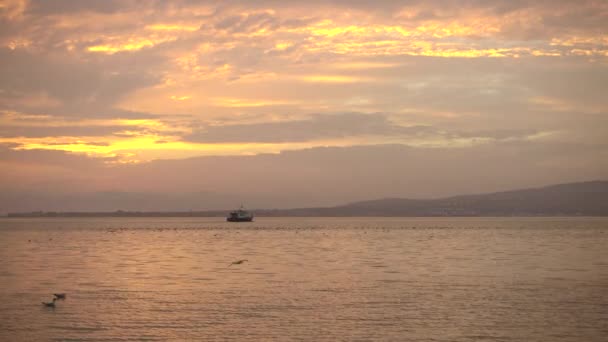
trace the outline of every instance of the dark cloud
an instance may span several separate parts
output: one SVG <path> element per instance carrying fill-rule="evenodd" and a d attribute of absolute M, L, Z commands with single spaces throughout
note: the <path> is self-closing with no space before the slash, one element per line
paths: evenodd
<path fill-rule="evenodd" d="M 280 143 L 338 139 L 372 136 L 390 138 L 402 138 L 406 140 L 414 138 L 445 141 L 462 138 L 469 139 L 487 139 L 498 141 L 524 140 L 541 132 L 537 129 L 531 128 L 511 129 L 507 128 L 463 129 L 440 124 L 435 126 L 427 125 L 403 126 L 393 123 L 386 114 L 341 113 L 343 114 L 319 114 L 313 115 L 307 120 L 302 120 L 249 124 L 234 124 L 222 126 L 209 126 L 201 128 L 195 128 L 193 133 L 184 137 L 185 141 L 205 143 Z"/>
<path fill-rule="evenodd" d="M 277 28 L 279 25 L 279 19 L 268 13 L 263 12 L 261 13 L 255 13 L 243 15 L 234 15 L 225 18 L 215 24 L 215 28 L 222 30 L 226 30 L 233 33 L 239 33 L 250 32 L 264 29 L 268 29 L 272 30 Z"/>
<path fill-rule="evenodd" d="M 524 84 L 528 87 L 532 88 L 538 96 L 547 96 L 553 98 L 559 102 L 566 102 L 582 109 L 593 106 L 597 109 L 602 108 L 608 112 L 608 81 L 608 69 L 601 65 L 581 63 L 574 63 L 568 66 L 562 65 L 552 65 L 550 62 L 535 66 L 528 66 L 518 74 L 517 84 Z"/>
<path fill-rule="evenodd" d="M 221 126 L 208 126 L 183 138 L 188 141 L 211 143 L 224 142 L 271 142 L 275 143 L 290 142 L 299 142 L 323 139 L 343 138 L 357 136 L 373 135 L 390 136 L 413 136 L 433 133 L 432 129 L 426 126 L 404 127 L 392 124 L 384 114 L 378 114 L 343 113 L 341 114 L 320 114 L 312 115 L 310 119 L 293 121 L 249 124 L 237 124 Z"/>
<path fill-rule="evenodd" d="M 83 12 L 114 13 L 123 10 L 126 4 L 128 7 L 130 1 L 111 0 L 97 1 L 62 0 L 28 0 L 27 14 L 32 15 L 41 15 L 64 14 Z"/>
<path fill-rule="evenodd" d="M 237 193 L 253 197 L 271 193 L 274 197 L 274 204 L 296 205 L 325 204 L 365 198 L 441 196 L 466 192 L 480 192 L 574 180 L 597 179 L 608 175 L 608 159 L 589 159 L 590 156 L 607 156 L 606 145 L 588 145 L 540 142 L 516 141 L 484 144 L 468 148 L 416 148 L 394 145 L 341 148 L 319 148 L 281 153 L 277 155 L 263 155 L 244 157 L 212 157 L 196 158 L 178 161 L 159 161 L 133 167 L 123 173 L 132 184 L 144 183 L 133 178 L 143 175 L 157 184 L 170 184 L 175 187 L 203 190 L 221 193 Z M 323 192 L 322 198 L 318 197 L 319 191 Z"/>
<path fill-rule="evenodd" d="M 129 70 L 128 64 L 123 60 L 117 60 L 119 67 L 113 68 L 107 64 L 91 62 L 86 64 L 73 57 L 58 57 L 53 55 L 32 53 L 21 50 L 0 49 L 0 91 L 0 98 L 8 103 L 16 98 L 42 93 L 59 102 L 59 106 L 54 105 L 37 109 L 47 113 L 56 113 L 63 116 L 96 117 L 148 116 L 142 113 L 128 112 L 113 108 L 116 103 L 130 92 L 140 88 L 157 84 L 161 79 L 139 69 Z M 26 104 L 9 104 L 2 109 L 23 110 L 30 107 Z"/>
<path fill-rule="evenodd" d="M 499 141 L 504 140 L 504 141 L 515 140 L 523 140 L 539 132 L 534 129 L 496 129 L 492 130 L 484 130 L 462 131 L 456 131 L 449 134 L 455 138 L 461 137 L 468 138 L 477 138 L 481 139 L 486 138 Z"/>
<path fill-rule="evenodd" d="M 12 91 L 29 93 L 43 91 L 54 97 L 67 102 L 74 101 L 89 96 L 94 93 L 103 76 L 94 67 L 85 65 L 76 61 L 72 61 L 56 58 L 46 55 L 37 55 L 20 50 L 10 50 L 5 48 L 0 51 L 0 87 Z"/>
<path fill-rule="evenodd" d="M 0 137 L 10 138 L 13 137 L 22 137 L 31 138 L 50 137 L 71 136 L 80 137 L 102 137 L 111 135 L 125 130 L 134 131 L 139 130 L 139 127 L 133 126 L 63 126 L 56 127 L 40 126 L 28 126 L 2 125 L 0 128 Z"/>
<path fill-rule="evenodd" d="M 46 151 L 11 151 L 10 161 L 20 158 L 22 163 L 35 161 L 39 177 L 35 183 L 20 182 L 19 176 L 2 177 L 4 193 L 19 184 L 23 195 L 45 192 L 40 189 L 53 189 L 61 193 L 117 191 L 135 193 L 148 193 L 154 201 L 136 202 L 142 196 L 121 196 L 120 205 L 133 210 L 192 209 L 193 202 L 177 201 L 188 207 L 176 208 L 171 199 L 182 198 L 171 194 L 206 193 L 194 209 L 219 209 L 226 205 L 225 199 L 242 199 L 251 207 L 291 207 L 339 204 L 356 200 L 391 197 L 427 198 L 467 193 L 477 193 L 592 179 L 605 179 L 608 172 L 608 149 L 603 145 L 518 141 L 483 144 L 468 148 L 415 148 L 397 145 L 361 146 L 342 148 L 318 148 L 274 154 L 251 156 L 204 157 L 181 160 L 161 160 L 138 165 L 106 167 L 100 167 L 93 162 L 86 168 L 81 157 Z M 66 206 L 58 206 L 49 201 L 36 201 L 37 209 L 27 205 L 18 210 L 68 210 Z M 52 163 L 57 166 L 70 165 L 79 165 L 72 173 L 58 172 L 44 167 L 44 163 Z M 90 199 L 81 203 L 88 210 L 104 208 L 112 202 L 96 202 Z M 0 172 L 4 176 L 10 176 L 14 166 L 5 164 Z M 0 203 L 3 208 L 18 209 L 10 203 Z M 70 192 L 64 189 L 79 189 Z M 1 157 L 6 160 L 6 152 Z M 123 198 L 133 198 L 130 202 Z"/>

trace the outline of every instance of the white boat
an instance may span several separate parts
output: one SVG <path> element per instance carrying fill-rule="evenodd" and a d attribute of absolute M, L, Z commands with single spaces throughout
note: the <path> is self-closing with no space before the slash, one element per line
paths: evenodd
<path fill-rule="evenodd" d="M 254 216 L 252 212 L 246 211 L 242 205 L 241 206 L 238 210 L 231 211 L 228 216 L 227 219 L 228 222 L 249 222 L 253 221 Z"/>

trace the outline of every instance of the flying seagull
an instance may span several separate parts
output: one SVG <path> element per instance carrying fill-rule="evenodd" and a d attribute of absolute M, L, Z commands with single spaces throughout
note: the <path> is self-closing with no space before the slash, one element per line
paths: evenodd
<path fill-rule="evenodd" d="M 235 261 L 231 263 L 228 267 L 232 266 L 233 265 L 239 265 L 249 260 L 245 259 L 242 259 L 242 260 Z"/>
<path fill-rule="evenodd" d="M 55 304 L 56 298 L 53 298 L 52 302 L 42 302 L 42 304 L 46 307 L 55 308 Z"/>
<path fill-rule="evenodd" d="M 66 299 L 66 294 L 64 293 L 56 293 L 54 294 L 53 294 L 56 300 L 57 299 Z"/>

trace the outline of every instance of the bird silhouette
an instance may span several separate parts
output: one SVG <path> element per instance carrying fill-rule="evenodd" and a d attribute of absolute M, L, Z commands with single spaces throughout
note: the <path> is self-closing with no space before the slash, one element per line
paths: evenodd
<path fill-rule="evenodd" d="M 52 302 L 42 302 L 42 304 L 46 307 L 55 308 L 55 304 L 56 298 L 53 298 Z"/>
<path fill-rule="evenodd" d="M 235 261 L 231 263 L 228 267 L 232 266 L 233 265 L 239 265 L 249 260 L 245 259 L 242 259 L 242 260 Z"/>
<path fill-rule="evenodd" d="M 64 293 L 56 293 L 54 294 L 53 294 L 56 300 L 57 299 L 66 299 L 66 294 Z"/>

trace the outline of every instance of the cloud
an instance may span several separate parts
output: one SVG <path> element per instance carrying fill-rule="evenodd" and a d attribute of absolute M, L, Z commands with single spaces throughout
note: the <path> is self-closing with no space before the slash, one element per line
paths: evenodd
<path fill-rule="evenodd" d="M 388 145 L 316 148 L 272 154 L 241 156 L 202 157 L 178 160 L 160 160 L 143 164 L 88 167 L 81 165 L 73 168 L 74 172 L 57 172 L 57 168 L 44 166 L 45 160 L 49 160 L 59 167 L 74 164 L 64 159 L 81 157 L 43 151 L 29 151 L 19 164 L 2 164 L 0 182 L 5 194 L 13 193 L 19 185 L 20 198 L 39 198 L 41 194 L 60 194 L 64 195 L 101 192 L 144 193 L 154 197 L 154 201 L 139 202 L 142 196 L 118 196 L 121 206 L 134 210 L 155 210 L 224 209 L 228 199 L 244 201 L 249 207 L 260 208 L 332 205 L 359 200 L 389 197 L 438 197 L 465 193 L 486 192 L 572 181 L 604 179 L 608 173 L 608 158 L 606 144 L 599 145 L 528 141 L 503 141 L 463 148 L 415 148 L 397 145 Z M 22 201 L 18 208 L 14 202 L 0 200 L 3 210 L 67 210 L 74 207 L 58 206 L 51 203 L 54 197 L 45 201 Z M 109 198 L 101 194 L 97 196 L 88 195 L 81 198 L 80 210 L 98 210 L 112 203 L 92 200 Z M 208 195 L 198 197 L 200 204 L 175 199 L 183 198 L 186 193 L 204 193 Z M 24 168 L 28 161 L 36 162 L 36 168 Z M 23 152 L 10 152 L 12 161 Z M 181 203 L 187 207 L 175 207 L 175 203 Z M 112 210 L 123 209 L 115 206 Z"/>
<path fill-rule="evenodd" d="M 399 126 L 390 122 L 385 115 L 380 114 L 341 113 L 343 114 L 320 114 L 312 115 L 309 119 L 279 122 L 271 122 L 251 124 L 236 124 L 220 126 L 208 126 L 185 137 L 184 140 L 209 143 L 226 142 L 269 142 L 273 143 L 296 142 L 329 139 L 337 139 L 355 136 L 378 135 L 415 135 L 430 132 L 431 128 L 426 126 L 406 127 Z"/>
<path fill-rule="evenodd" d="M 117 111 L 112 108 L 115 103 L 132 90 L 154 84 L 158 81 L 155 77 L 143 72 L 130 72 L 125 70 L 110 72 L 105 68 L 94 63 L 84 64 L 77 60 L 69 58 L 57 58 L 47 55 L 18 50 L 0 49 L 0 58 L 3 62 L 0 66 L 0 89 L 5 90 L 0 93 L 0 98 L 5 104 L 4 109 L 22 110 L 27 109 L 28 104 L 16 100 L 28 94 L 37 94 L 42 93 L 54 102 L 47 101 L 47 106 L 39 106 L 39 110 L 64 114 L 62 116 L 99 117 L 116 115 Z"/>
<path fill-rule="evenodd" d="M 280 26 L 276 16 L 273 15 L 274 12 L 264 11 L 262 12 L 245 13 L 243 14 L 229 16 L 221 20 L 214 25 L 215 29 L 224 30 L 231 33 L 258 33 L 262 34 L 267 31 L 275 30 Z"/>
<path fill-rule="evenodd" d="M 64 166 L 65 168 L 69 168 L 77 170 L 103 168 L 104 158 L 96 158 L 94 159 L 81 155 L 72 154 L 61 151 L 35 150 L 15 150 L 11 147 L 17 147 L 12 144 L 6 144 L 0 143 L 0 159 L 3 162 L 15 162 L 27 164 Z M 10 179 L 4 179 L 8 181 Z M 45 177 L 40 178 L 44 179 Z"/>
<path fill-rule="evenodd" d="M 156 159 L 178 159 L 206 155 L 252 155 L 327 146 L 345 148 L 335 155 L 361 152 L 361 160 L 391 164 L 391 153 L 410 157 L 401 150 L 384 153 L 384 159 L 372 159 L 365 147 L 349 150 L 348 146 L 397 144 L 419 149 L 434 148 L 491 153 L 507 158 L 518 151 L 527 153 L 528 143 L 563 144 L 585 150 L 580 155 L 572 154 L 585 168 L 580 174 L 591 174 L 603 152 L 594 146 L 604 146 L 608 132 L 606 121 L 608 39 L 605 1 L 462 0 L 356 1 L 220 1 L 31 1 L 3 1 L 0 12 L 0 113 L 20 113 L 17 119 L 0 118 L 0 142 L 9 143 L 14 153 L 38 150 L 57 150 L 111 164 L 136 162 L 144 164 Z M 32 179 L 37 171 L 22 164 L 10 176 Z M 69 179 L 60 175 L 60 165 L 48 166 L 58 184 Z M 303 178 L 325 169 L 301 165 Z M 564 164 L 559 158 L 553 157 L 547 164 Z M 427 162 L 425 168 L 448 166 Z M 117 168 L 116 180 L 127 169 Z M 449 159 L 449 152 L 432 156 Z M 498 143 L 512 143 L 510 151 Z M 278 161 L 291 162 L 285 153 Z M 554 149 L 543 152 L 554 157 Z M 65 162 L 79 164 L 79 158 Z"/>
<path fill-rule="evenodd" d="M 124 8 L 126 2 L 122 1 L 109 0 L 98 2 L 86 2 L 75 0 L 30 0 L 28 4 L 27 11 L 28 15 L 46 15 L 72 13 L 89 12 L 112 13 L 119 11 Z"/>
<path fill-rule="evenodd" d="M 454 146 L 471 145 L 496 141 L 523 141 L 540 137 L 550 133 L 531 128 L 513 129 L 476 129 L 472 128 L 464 129 L 427 125 L 400 125 L 391 120 L 389 114 L 338 113 L 340 114 L 314 114 L 303 120 L 291 120 L 276 122 L 266 122 L 243 124 L 234 124 L 205 126 L 194 129 L 192 133 L 185 136 L 183 140 L 198 143 L 273 143 L 278 144 L 300 142 L 323 142 L 330 144 L 340 141 L 353 144 L 360 144 L 365 140 L 369 144 L 379 144 L 384 140 L 411 146 L 427 145 L 432 146 Z"/>
<path fill-rule="evenodd" d="M 14 126 L 4 125 L 0 127 L 0 137 L 8 138 L 21 137 L 35 138 L 48 137 L 63 137 L 67 136 L 86 137 L 103 137 L 127 130 L 138 130 L 138 127 L 134 126 L 83 126 L 69 126 L 55 127 L 51 130 L 48 126 L 41 125 L 37 126 Z"/>

